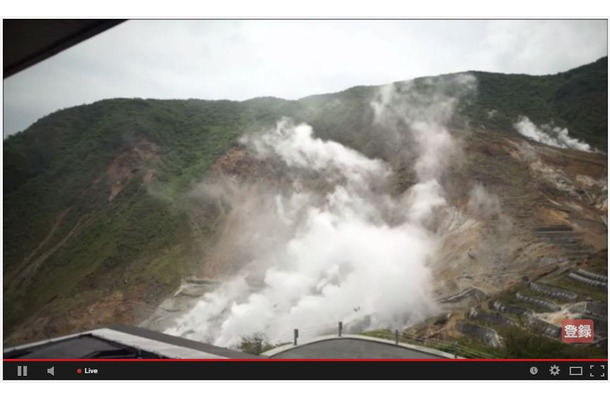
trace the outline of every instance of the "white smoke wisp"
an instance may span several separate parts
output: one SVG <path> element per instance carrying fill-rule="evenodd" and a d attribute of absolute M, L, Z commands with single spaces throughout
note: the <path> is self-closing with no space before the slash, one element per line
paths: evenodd
<path fill-rule="evenodd" d="M 499 197 L 494 194 L 490 194 L 483 185 L 477 183 L 471 188 L 468 204 L 468 210 L 471 214 L 484 219 L 499 215 L 501 212 L 501 207 Z"/>
<path fill-rule="evenodd" d="M 415 146 L 414 168 L 419 181 L 396 199 L 385 191 L 392 172 L 387 162 L 367 157 L 336 142 L 316 138 L 312 128 L 304 123 L 296 125 L 288 119 L 279 120 L 275 128 L 263 133 L 244 136 L 240 141 L 252 154 L 271 163 L 280 163 L 282 170 L 291 182 L 280 187 L 265 187 L 239 195 L 240 187 L 233 184 L 225 196 L 241 199 L 256 196 L 262 199 L 233 209 L 244 213 L 242 220 L 251 221 L 256 225 L 243 227 L 247 237 L 240 237 L 239 243 L 250 241 L 249 259 L 237 275 L 229 279 L 218 289 L 204 295 L 194 308 L 176 320 L 167 333 L 224 346 L 236 346 L 244 337 L 262 334 L 272 343 L 291 341 L 292 329 L 299 328 L 301 337 L 323 334 L 335 329 L 339 321 L 356 329 L 404 328 L 437 312 L 432 293 L 432 277 L 430 262 L 440 243 L 433 228 L 442 208 L 448 207 L 440 180 L 459 148 L 446 127 L 456 104 L 455 98 L 442 94 L 414 95 L 409 89 L 399 93 L 385 87 L 373 103 L 376 124 L 387 133 Z M 460 77 L 454 87 L 473 84 L 471 78 Z M 273 238 L 265 241 L 262 251 L 257 251 L 260 238 Z M 406 122 L 408 132 L 401 131 Z"/>
<path fill-rule="evenodd" d="M 586 152 L 592 152 L 593 150 L 589 144 L 569 136 L 567 128 L 554 127 L 546 124 L 539 127 L 534 124 L 527 116 L 521 116 L 518 121 L 514 124 L 515 129 L 522 135 L 535 141 L 541 143 L 554 147 L 568 149 L 566 148 L 574 149 Z"/>
<path fill-rule="evenodd" d="M 476 86 L 476 78 L 468 73 L 449 76 L 397 83 L 383 86 L 371 104 L 375 114 L 375 123 L 384 128 L 384 133 L 398 139 L 405 152 L 415 154 L 415 169 L 420 183 L 431 180 L 439 180 L 446 171 L 448 167 L 460 154 L 460 147 L 458 141 L 452 136 L 447 127 L 454 115 L 456 106 L 461 98 L 475 90 Z"/>

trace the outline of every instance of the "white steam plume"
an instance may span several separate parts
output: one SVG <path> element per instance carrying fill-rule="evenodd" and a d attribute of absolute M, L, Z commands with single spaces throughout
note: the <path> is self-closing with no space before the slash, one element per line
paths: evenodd
<path fill-rule="evenodd" d="M 566 128 L 553 127 L 549 125 L 536 126 L 527 116 L 521 116 L 518 121 L 514 124 L 515 129 L 522 135 L 527 137 L 533 140 L 553 147 L 574 149 L 587 152 L 593 151 L 590 145 L 577 139 L 570 137 Z"/>
<path fill-rule="evenodd" d="M 472 92 L 476 86 L 476 79 L 467 73 L 455 75 L 394 84 L 383 87 L 372 103 L 375 114 L 375 122 L 383 128 L 401 143 L 406 153 L 416 154 L 414 168 L 419 181 L 407 191 L 404 196 L 408 201 L 410 217 L 413 222 L 432 228 L 431 223 L 438 222 L 439 208 L 446 205 L 445 195 L 440 181 L 450 165 L 461 152 L 459 143 L 449 132 L 448 125 L 453 117 L 455 109 L 461 97 Z"/>
<path fill-rule="evenodd" d="M 292 330 L 299 327 L 302 336 L 318 335 L 334 329 L 339 321 L 358 329 L 400 328 L 422 320 L 435 311 L 429 261 L 436 251 L 438 243 L 433 227 L 440 211 L 446 204 L 440 180 L 457 148 L 445 125 L 450 120 L 455 104 L 454 98 L 442 95 L 415 97 L 409 90 L 399 93 L 384 88 L 373 104 L 377 123 L 387 133 L 415 144 L 416 160 L 414 167 L 419 181 L 396 200 L 383 191 L 392 171 L 385 162 L 369 158 L 338 143 L 315 138 L 312 128 L 305 124 L 296 125 L 287 119 L 280 120 L 275 128 L 263 134 L 245 136 L 241 142 L 255 155 L 270 162 L 279 163 L 292 181 L 282 187 L 264 187 L 247 193 L 267 200 L 249 202 L 251 206 L 234 207 L 247 221 L 250 214 L 255 225 L 243 230 L 250 236 L 240 238 L 242 244 L 250 239 L 250 257 L 237 275 L 229 279 L 218 289 L 204 295 L 193 309 L 178 319 L 167 333 L 226 346 L 235 346 L 243 337 L 262 333 L 272 342 L 289 341 Z M 225 190 L 223 195 L 235 200 L 236 185 L 231 185 L 231 190 Z M 457 87 L 473 82 L 468 78 Z M 257 242 L 264 240 L 259 253 Z"/>

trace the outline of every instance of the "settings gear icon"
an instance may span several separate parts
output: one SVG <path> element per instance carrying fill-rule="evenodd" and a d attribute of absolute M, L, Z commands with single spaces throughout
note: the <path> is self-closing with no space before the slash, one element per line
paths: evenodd
<path fill-rule="evenodd" d="M 554 376 L 555 376 L 559 375 L 560 371 L 560 370 L 559 366 L 555 365 L 552 365 L 549 370 L 550 374 Z"/>

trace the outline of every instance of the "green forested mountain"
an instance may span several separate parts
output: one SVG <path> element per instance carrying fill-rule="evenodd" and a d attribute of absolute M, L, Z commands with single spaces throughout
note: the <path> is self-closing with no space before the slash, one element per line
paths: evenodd
<path fill-rule="evenodd" d="M 571 136 L 582 139 L 593 146 L 606 152 L 607 146 L 607 56 L 593 63 L 558 74 L 545 76 L 509 75 L 481 72 L 475 72 L 478 80 L 477 105 L 472 114 L 480 118 L 485 118 L 481 113 L 485 108 L 499 110 L 494 127 L 509 131 L 516 115 L 526 115 L 538 125 L 553 121 L 555 125 L 568 128 Z"/>
<path fill-rule="evenodd" d="M 286 116 L 309 123 L 321 138 L 331 138 L 371 156 L 389 158 L 372 127 L 373 114 L 369 105 L 377 87 L 355 87 L 339 93 L 312 96 L 295 101 L 272 98 L 259 98 L 241 102 L 192 100 L 112 99 L 58 111 L 41 119 L 26 130 L 4 140 L 4 332 L 8 340 L 18 341 L 111 322 L 134 322 L 141 318 L 140 310 L 153 307 L 199 264 L 222 218 L 211 214 L 206 224 L 194 223 L 187 206 L 189 188 L 207 174 L 215 161 L 236 143 L 241 134 L 272 126 L 277 119 Z M 476 92 L 460 110 L 472 127 L 484 127 L 490 135 L 515 135 L 513 123 L 522 114 L 538 124 L 549 123 L 568 128 L 571 135 L 584 140 L 603 152 L 607 152 L 607 57 L 590 64 L 557 75 L 535 76 L 474 72 L 478 82 Z M 24 323 L 44 328 L 21 329 Z M 490 110 L 496 110 L 496 118 L 487 118 Z"/>

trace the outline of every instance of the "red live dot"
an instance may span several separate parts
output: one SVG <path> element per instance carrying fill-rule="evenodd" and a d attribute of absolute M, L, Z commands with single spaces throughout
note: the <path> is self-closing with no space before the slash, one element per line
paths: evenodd
<path fill-rule="evenodd" d="M 82 373 L 82 369 L 78 368 L 77 371 L 78 374 L 81 374 Z"/>

